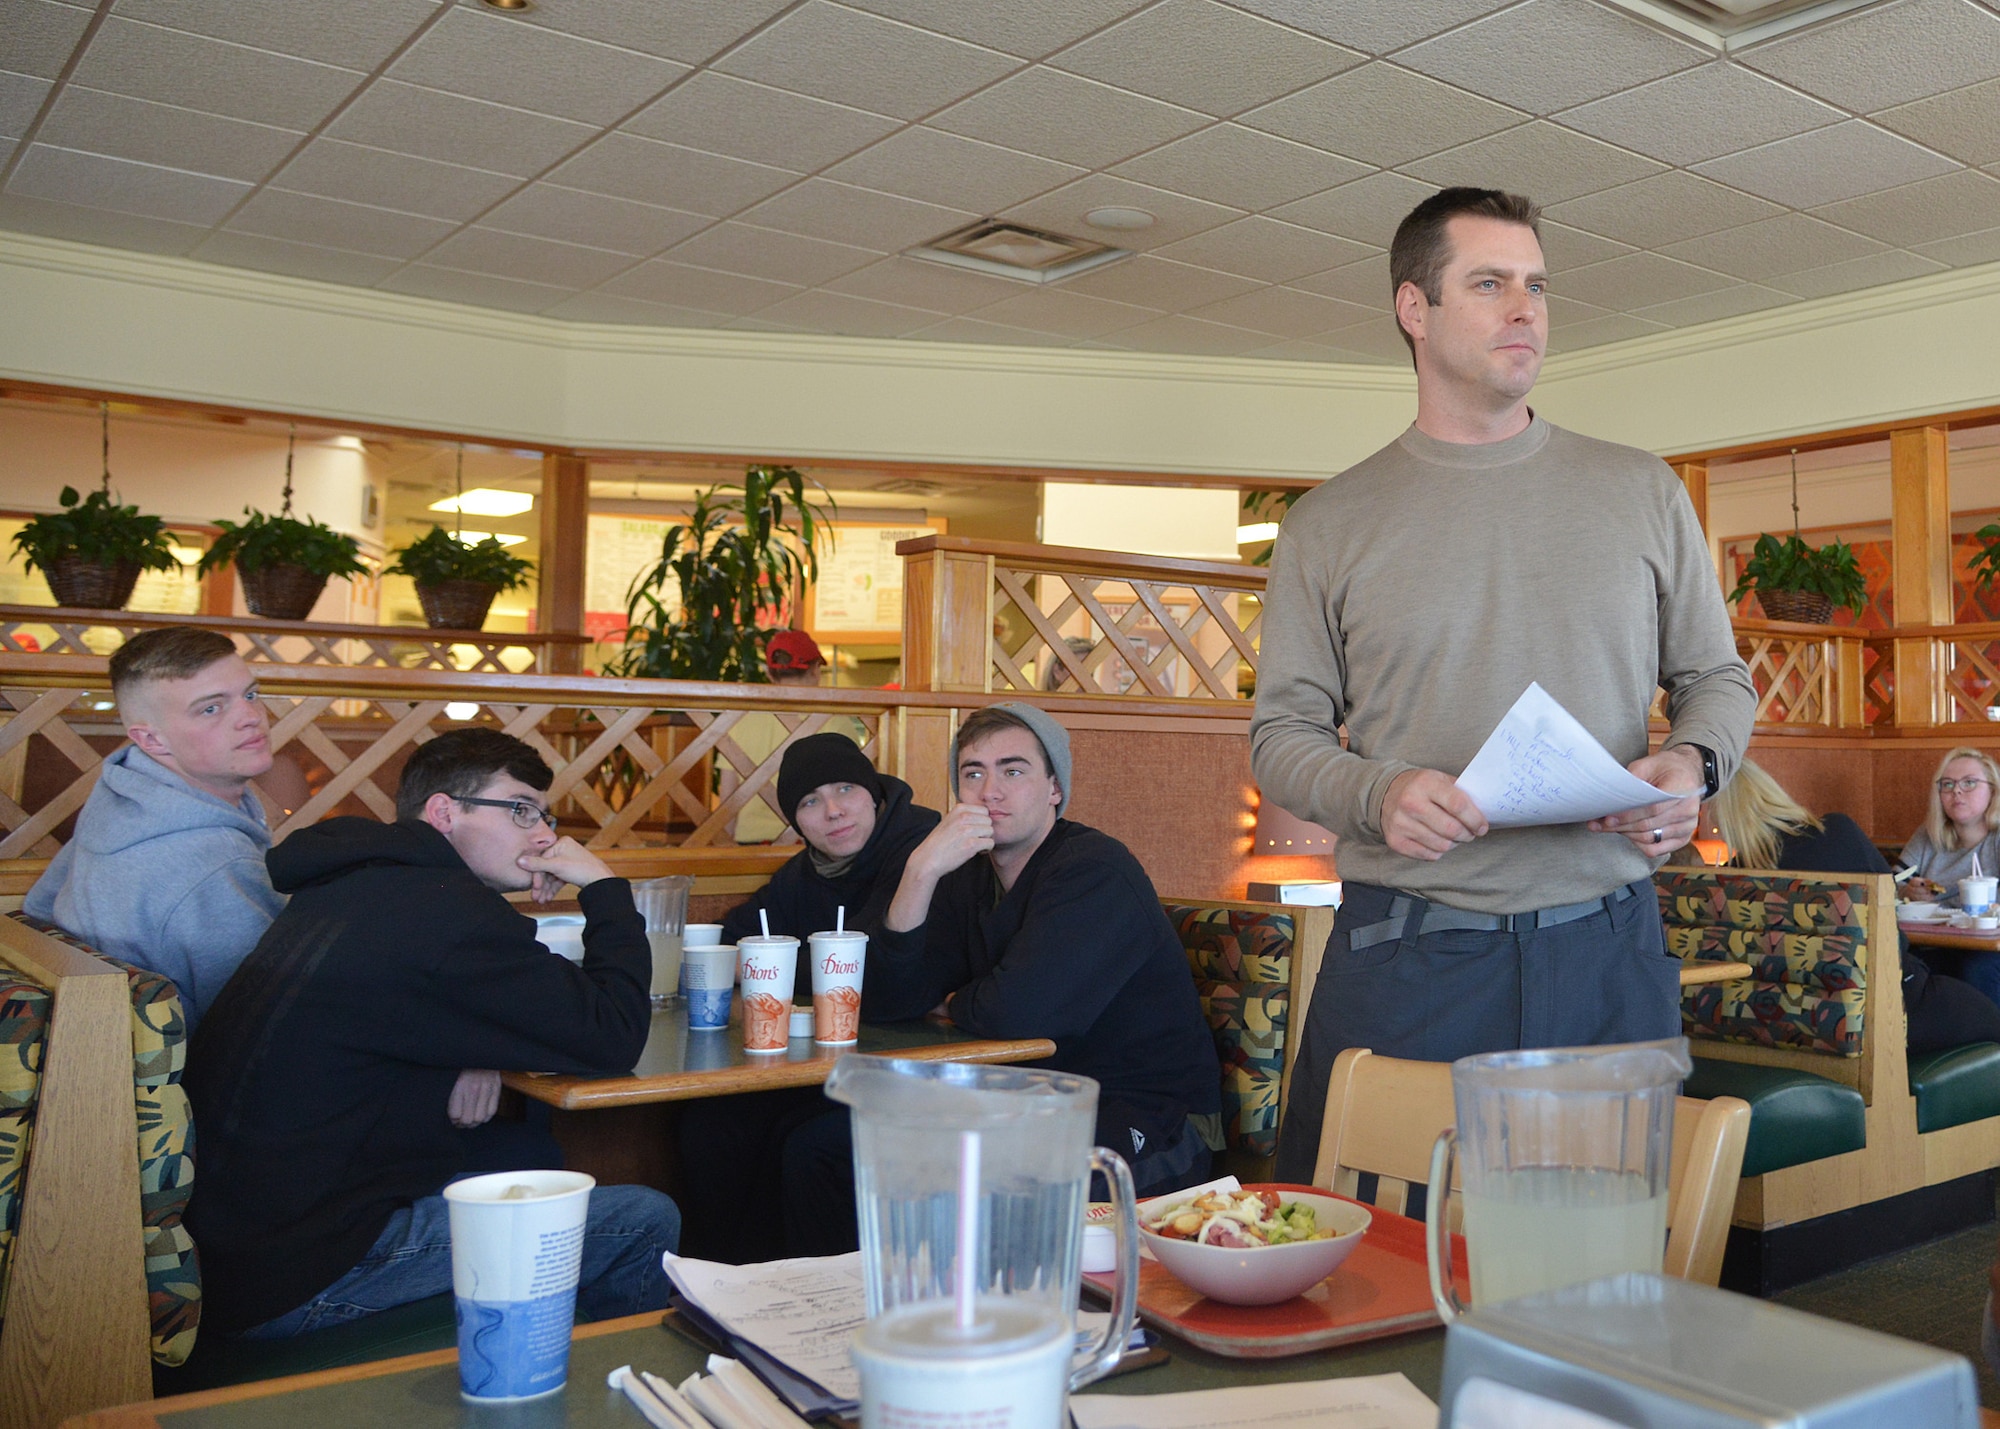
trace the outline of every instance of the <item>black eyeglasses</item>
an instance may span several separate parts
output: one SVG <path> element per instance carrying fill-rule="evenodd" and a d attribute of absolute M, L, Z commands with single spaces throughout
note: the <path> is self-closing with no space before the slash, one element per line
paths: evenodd
<path fill-rule="evenodd" d="M 553 831 L 557 826 L 557 817 L 551 812 L 524 800 L 505 800 L 466 797 L 455 800 L 464 805 L 490 806 L 509 810 L 511 819 L 516 827 L 525 830 L 533 828 L 538 821 Z"/>

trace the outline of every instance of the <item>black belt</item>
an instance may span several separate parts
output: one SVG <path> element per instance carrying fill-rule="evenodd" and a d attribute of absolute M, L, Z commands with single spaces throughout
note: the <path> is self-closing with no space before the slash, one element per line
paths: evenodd
<path fill-rule="evenodd" d="M 1421 935 L 1449 931 L 1525 931 L 1556 926 L 1582 919 L 1633 896 L 1633 889 L 1627 884 L 1598 899 L 1511 914 L 1489 914 L 1460 909 L 1399 895 L 1391 899 L 1386 918 L 1349 934 L 1349 949 L 1356 951 L 1411 934 Z M 1412 911 L 1421 905 L 1424 910 L 1418 926 L 1413 930 L 1404 928 Z"/>

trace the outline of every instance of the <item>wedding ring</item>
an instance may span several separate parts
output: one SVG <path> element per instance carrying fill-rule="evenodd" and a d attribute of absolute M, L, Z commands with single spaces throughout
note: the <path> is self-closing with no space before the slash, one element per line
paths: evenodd
<path fill-rule="evenodd" d="M 1651 842 L 1656 845 L 1662 843 L 1664 839 L 1664 829 L 1656 829 L 1651 832 Z"/>

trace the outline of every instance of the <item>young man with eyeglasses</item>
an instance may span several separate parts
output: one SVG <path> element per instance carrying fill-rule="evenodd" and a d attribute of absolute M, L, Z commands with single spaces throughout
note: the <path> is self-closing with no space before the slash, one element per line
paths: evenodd
<path fill-rule="evenodd" d="M 473 1132 L 456 1123 L 452 1093 L 462 1067 L 615 1074 L 633 1066 L 649 1034 L 650 949 L 627 882 L 571 838 L 559 837 L 545 803 L 553 772 L 530 746 L 506 734 L 478 728 L 449 731 L 416 750 L 402 773 L 395 824 L 340 817 L 298 831 L 270 854 L 271 881 L 291 901 L 218 998 L 191 1046 L 185 1082 L 201 1129 L 202 1178 L 187 1221 L 203 1255 L 207 1324 L 223 1333 L 270 1339 L 296 1335 L 448 1291 L 452 1282 L 444 1185 L 467 1172 L 497 1169 L 492 1127 Z M 659 1257 L 678 1243 L 679 1213 L 669 1198 L 642 1186 L 595 1187 L 585 1232 L 578 1313 L 595 1319 L 664 1307 L 668 1288 Z M 586 919 L 582 965 L 551 955 L 503 893 L 525 891 L 544 902 L 572 883 Z"/>

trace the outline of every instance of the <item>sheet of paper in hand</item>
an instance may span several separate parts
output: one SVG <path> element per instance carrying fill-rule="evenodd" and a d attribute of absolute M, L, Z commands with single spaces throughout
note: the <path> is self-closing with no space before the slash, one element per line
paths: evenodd
<path fill-rule="evenodd" d="M 1565 709 L 1537 683 L 1531 683 L 1500 721 L 1456 782 L 1497 829 L 1582 822 L 1677 797 L 1632 775 Z"/>

